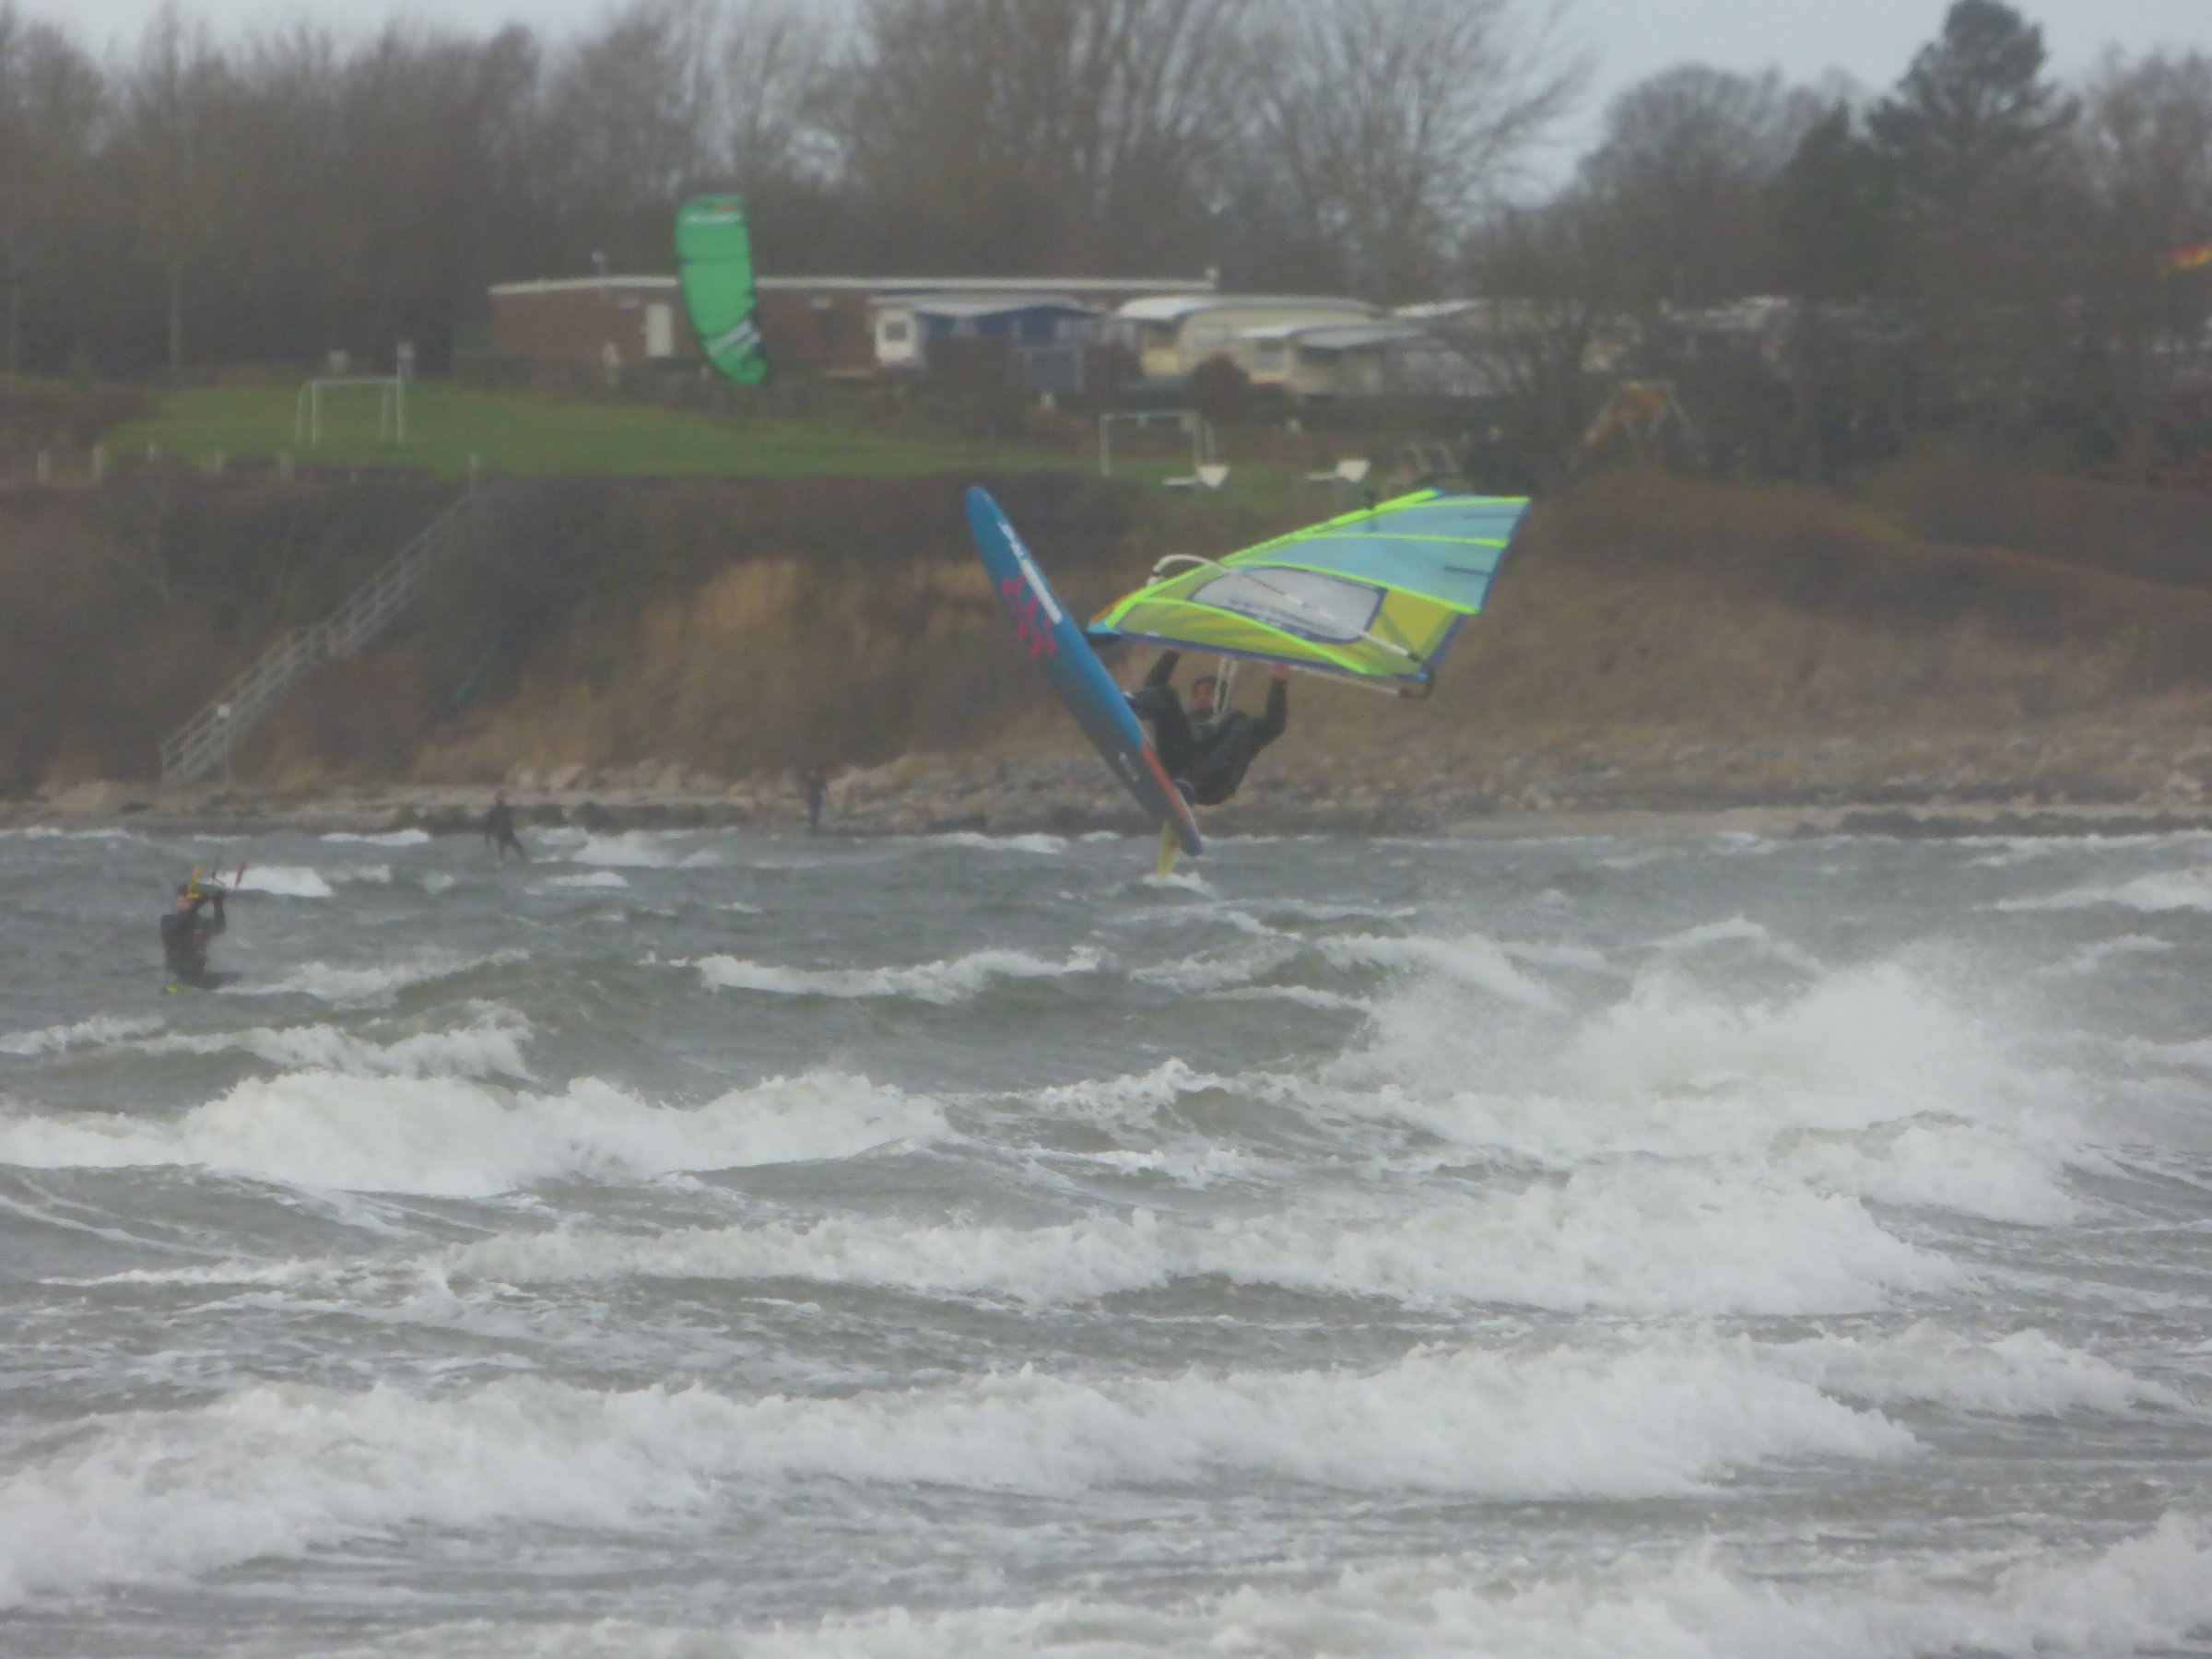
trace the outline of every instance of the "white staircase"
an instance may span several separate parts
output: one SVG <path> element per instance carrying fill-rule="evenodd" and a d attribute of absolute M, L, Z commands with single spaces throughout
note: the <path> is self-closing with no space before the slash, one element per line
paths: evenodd
<path fill-rule="evenodd" d="M 194 782 L 225 768 L 236 745 L 261 724 L 303 679 L 324 664 L 353 656 L 383 631 L 425 586 L 441 556 L 465 533 L 479 499 L 471 492 L 450 508 L 315 626 L 291 629 L 229 686 L 160 744 L 161 780 L 164 784 Z"/>

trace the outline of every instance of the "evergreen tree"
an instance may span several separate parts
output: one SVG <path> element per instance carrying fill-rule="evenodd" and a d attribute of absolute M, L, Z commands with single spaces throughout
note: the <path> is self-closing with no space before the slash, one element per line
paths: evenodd
<path fill-rule="evenodd" d="M 1897 203 L 1897 174 L 1888 159 L 1856 127 L 1848 106 L 1839 104 L 1806 134 L 1771 189 L 1771 206 L 1788 284 L 1794 292 L 1814 299 L 1859 299 L 1880 288 L 1887 268 Z"/>
<path fill-rule="evenodd" d="M 2001 174 L 2018 168 L 2037 171 L 2052 163 L 2075 116 L 2075 105 L 2043 76 L 2047 58 L 2041 30 L 2001 0 L 1954 0 L 1939 38 L 1921 50 L 1894 94 L 1873 112 L 1869 124 L 1874 142 L 1896 169 L 1898 180 L 1911 204 L 1922 211 L 1939 210 L 1963 202 Z"/>

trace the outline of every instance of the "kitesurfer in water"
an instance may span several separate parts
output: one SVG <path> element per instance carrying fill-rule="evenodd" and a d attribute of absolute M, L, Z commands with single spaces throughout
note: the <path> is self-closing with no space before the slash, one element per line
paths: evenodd
<path fill-rule="evenodd" d="M 495 799 L 483 822 L 482 833 L 488 843 L 493 844 L 502 865 L 510 848 L 522 862 L 528 862 L 527 854 L 517 836 L 514 818 L 502 792 L 495 794 Z"/>
<path fill-rule="evenodd" d="M 1171 683 L 1179 661 L 1179 652 L 1164 651 L 1147 675 L 1142 689 L 1129 696 L 1132 711 L 1153 724 L 1155 746 L 1160 763 L 1188 800 L 1198 806 L 1218 806 L 1234 796 L 1253 758 L 1283 734 L 1288 719 L 1288 666 L 1275 665 L 1264 712 L 1257 718 L 1241 710 L 1218 711 L 1216 679 L 1206 676 L 1192 683 L 1188 712 Z"/>
<path fill-rule="evenodd" d="M 206 988 L 218 982 L 221 977 L 210 972 L 207 959 L 208 941 L 227 929 L 225 912 L 226 889 L 218 884 L 203 888 L 195 880 L 177 887 L 171 912 L 160 919 L 160 930 L 166 966 L 172 983 Z M 201 913 L 211 904 L 211 914 Z"/>

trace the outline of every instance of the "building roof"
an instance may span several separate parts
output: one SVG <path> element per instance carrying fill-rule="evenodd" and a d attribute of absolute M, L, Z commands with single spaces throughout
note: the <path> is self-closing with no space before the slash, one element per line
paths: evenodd
<path fill-rule="evenodd" d="M 1210 292 L 1199 294 L 1155 294 L 1127 301 L 1114 312 L 1117 319 L 1124 322 L 1175 324 L 1199 312 L 1220 308 L 1293 307 L 1353 311 L 1364 315 L 1374 315 L 1378 308 L 1363 300 L 1334 297 L 1225 294 Z"/>
<path fill-rule="evenodd" d="M 1063 297 L 1069 292 L 1206 298 L 1215 293 L 1214 282 L 1207 278 L 878 276 L 765 276 L 757 277 L 757 288 L 765 291 L 844 291 L 872 294 L 985 295 L 1041 295 Z M 678 286 L 673 274 L 532 279 L 491 285 L 491 296 L 613 289 L 669 290 Z"/>
<path fill-rule="evenodd" d="M 934 295 L 909 300 L 899 296 L 883 297 L 872 302 L 877 310 L 903 305 L 920 315 L 958 320 L 975 319 L 1032 312 L 1048 311 L 1080 316 L 1101 315 L 1100 308 L 1082 304 L 1068 296 L 1056 294 L 997 299 Z"/>
<path fill-rule="evenodd" d="M 1455 317 L 1486 303 L 1480 300 L 1462 298 L 1416 303 L 1393 308 L 1391 315 L 1411 322 L 1432 322 Z"/>
<path fill-rule="evenodd" d="M 1425 330 L 1403 322 L 1380 320 L 1372 323 L 1333 324 L 1310 324 L 1283 331 L 1302 348 L 1327 350 L 1355 349 L 1394 342 L 1431 338 Z"/>
<path fill-rule="evenodd" d="M 529 294 L 600 291 L 672 291 L 678 286 L 675 276 L 609 276 L 571 278 L 525 280 L 491 285 L 488 292 L 495 298 Z"/>

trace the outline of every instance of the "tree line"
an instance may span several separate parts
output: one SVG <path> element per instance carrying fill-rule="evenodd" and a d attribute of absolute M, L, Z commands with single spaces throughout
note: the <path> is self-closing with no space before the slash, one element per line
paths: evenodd
<path fill-rule="evenodd" d="M 1677 388 L 1706 454 L 1762 467 L 1823 470 L 1945 422 L 2065 435 L 2088 452 L 2176 441 L 2202 377 L 2212 273 L 2165 257 L 2212 232 L 2212 61 L 2194 52 L 2112 58 L 2077 88 L 2051 77 L 2040 30 L 2001 0 L 1961 0 L 1887 92 L 1689 65 L 1621 93 L 1570 180 L 1538 191 L 1530 160 L 1572 107 L 1587 74 L 1540 0 L 862 0 L 841 11 L 789 0 L 628 0 L 582 33 L 552 38 L 516 25 L 485 36 L 410 22 L 344 37 L 309 25 L 223 36 L 175 6 L 110 58 L 0 0 L 0 363 L 13 372 L 116 376 L 250 362 L 312 362 L 335 347 L 380 361 L 405 337 L 430 369 L 449 362 L 500 279 L 667 268 L 673 204 L 701 189 L 744 193 L 770 272 L 1167 276 L 1217 269 L 1230 288 L 1353 294 L 1388 303 L 1467 294 L 1489 302 L 1460 324 L 1464 347 L 1487 367 L 1516 443 L 1551 458 L 1568 453 L 1623 374 Z M 1757 296 L 1785 302 L 1759 327 L 1726 308 Z"/>

